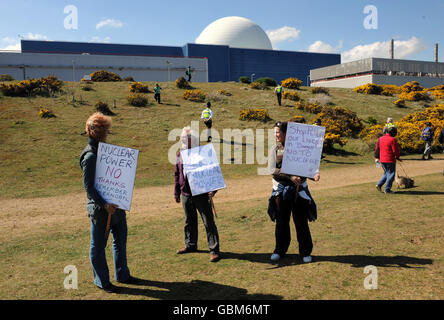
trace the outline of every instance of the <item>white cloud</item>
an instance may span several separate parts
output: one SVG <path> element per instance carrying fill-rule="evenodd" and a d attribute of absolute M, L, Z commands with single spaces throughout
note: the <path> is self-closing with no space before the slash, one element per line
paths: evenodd
<path fill-rule="evenodd" d="M 376 42 L 369 44 L 363 45 L 359 45 L 347 51 L 343 52 L 341 56 L 341 60 L 343 63 L 366 58 L 374 57 L 385 58 L 390 58 L 389 54 L 390 40 L 383 42 Z M 394 40 L 394 58 L 399 59 L 404 59 L 412 56 L 425 50 L 426 46 L 421 40 L 413 36 L 408 40 L 400 41 L 402 40 Z"/>
<path fill-rule="evenodd" d="M 288 41 L 293 41 L 299 38 L 299 35 L 301 31 L 293 27 L 286 26 L 280 27 L 282 28 L 271 30 L 267 30 L 266 32 L 272 44 L 274 49 L 277 49 L 276 44 L 281 42 Z"/>
<path fill-rule="evenodd" d="M 327 53 L 338 53 L 342 47 L 343 45 L 342 39 L 339 43 L 337 47 L 334 47 L 329 44 L 323 42 L 319 40 L 317 41 L 316 41 L 308 47 L 308 52 Z"/>
<path fill-rule="evenodd" d="M 29 33 L 21 35 L 20 35 L 16 38 L 8 37 L 2 38 L 2 42 L 8 44 L 4 47 L 1 47 L 0 50 L 9 50 L 13 51 L 17 50 L 21 50 L 21 44 L 20 40 L 22 39 L 31 40 L 44 40 L 49 41 L 49 39 L 47 36 L 39 34 L 34 34 L 30 32 Z"/>
<path fill-rule="evenodd" d="M 110 41 L 110 37 L 106 37 L 103 39 L 102 39 L 99 37 L 95 36 L 88 42 L 93 43 L 109 43 Z"/>
<path fill-rule="evenodd" d="M 113 19 L 106 19 L 101 21 L 96 25 L 96 29 L 99 29 L 103 27 L 108 27 L 119 28 L 123 27 L 124 24 L 121 21 Z"/>

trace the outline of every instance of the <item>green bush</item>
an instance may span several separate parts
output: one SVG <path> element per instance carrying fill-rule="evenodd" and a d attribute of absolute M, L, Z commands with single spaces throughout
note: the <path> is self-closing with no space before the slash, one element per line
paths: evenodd
<path fill-rule="evenodd" d="M 267 86 L 276 86 L 277 84 L 275 80 L 269 77 L 260 77 L 262 78 L 258 78 L 255 82 L 266 85 Z"/>
<path fill-rule="evenodd" d="M 192 88 L 189 84 L 187 80 L 182 76 L 178 78 L 177 78 L 175 82 L 176 87 L 180 89 L 192 89 Z"/>
<path fill-rule="evenodd" d="M 324 87 L 314 87 L 312 88 L 311 89 L 311 93 L 314 94 L 324 94 L 329 95 L 329 89 L 328 89 Z"/>
<path fill-rule="evenodd" d="M 239 83 L 241 83 L 250 84 L 251 82 L 250 78 L 247 76 L 243 76 L 239 77 Z"/>

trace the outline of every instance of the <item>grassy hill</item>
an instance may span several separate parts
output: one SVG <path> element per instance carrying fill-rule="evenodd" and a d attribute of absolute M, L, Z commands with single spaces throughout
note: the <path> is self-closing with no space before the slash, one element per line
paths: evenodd
<path fill-rule="evenodd" d="M 140 153 L 136 182 L 137 187 L 172 183 L 172 166 L 167 159 L 168 151 L 178 138 L 173 141 L 168 141 L 168 135 L 174 129 L 180 129 L 194 121 L 198 121 L 205 104 L 183 100 L 182 95 L 184 90 L 176 88 L 174 83 L 159 83 L 162 88 L 162 104 L 155 103 L 152 93 L 148 94 L 150 104 L 143 108 L 130 106 L 126 100 L 131 82 L 101 83 L 92 84 L 93 91 L 81 91 L 81 83 L 65 82 L 63 89 L 64 93 L 51 98 L 37 97 L 30 98 L 0 97 L 0 138 L 1 150 L 0 159 L 4 173 L 0 186 L 3 192 L 0 198 L 29 197 L 55 195 L 69 192 L 82 191 L 81 172 L 78 162 L 79 155 L 88 140 L 83 134 L 85 121 L 95 110 L 94 104 L 100 100 L 109 104 L 111 110 L 117 114 L 113 118 L 113 127 L 107 142 L 139 149 Z M 224 129 L 271 129 L 275 120 L 287 120 L 295 115 L 302 115 L 309 123 L 315 116 L 296 109 L 293 101 L 284 99 L 281 108 L 277 105 L 273 90 L 252 90 L 245 84 L 228 82 L 226 83 L 192 83 L 193 87 L 203 90 L 212 103 L 214 114 L 214 129 L 222 135 Z M 362 120 L 372 117 L 382 124 L 388 116 L 393 117 L 395 121 L 404 115 L 424 108 L 424 103 L 408 103 L 406 108 L 398 108 L 392 104 L 396 97 L 379 96 L 358 94 L 349 89 L 339 89 L 331 88 L 329 97 L 323 101 L 355 111 Z M 348 144 L 334 155 L 330 155 L 320 166 L 324 169 L 334 167 L 348 159 L 353 159 L 354 163 L 368 163 L 372 161 L 371 152 L 365 144 L 358 140 L 349 140 Z M 234 178 L 256 174 L 257 164 L 245 164 L 245 156 L 242 165 L 222 164 L 222 170 L 226 178 Z M 239 121 L 240 110 L 247 108 L 266 108 L 273 120 L 266 123 L 252 121 Z M 55 118 L 43 119 L 38 116 L 40 107 L 45 107 L 54 112 Z M 307 87 L 302 87 L 297 93 L 307 102 L 315 97 Z M 222 96 L 217 94 L 217 89 L 229 92 L 232 96 Z M 223 154 L 221 159 L 230 159 L 233 155 Z M 151 91 L 155 83 L 146 81 Z M 199 130 L 205 129 L 201 122 Z M 75 102 L 71 102 L 74 94 Z"/>

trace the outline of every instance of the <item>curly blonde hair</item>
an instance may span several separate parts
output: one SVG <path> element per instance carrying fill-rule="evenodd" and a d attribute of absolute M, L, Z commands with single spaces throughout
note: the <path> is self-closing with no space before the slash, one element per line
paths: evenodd
<path fill-rule="evenodd" d="M 110 128 L 112 124 L 112 120 L 111 117 L 107 116 L 100 112 L 96 112 L 90 116 L 86 122 L 86 126 L 85 129 L 87 136 L 96 139 L 96 140 L 104 142 L 106 138 Z"/>

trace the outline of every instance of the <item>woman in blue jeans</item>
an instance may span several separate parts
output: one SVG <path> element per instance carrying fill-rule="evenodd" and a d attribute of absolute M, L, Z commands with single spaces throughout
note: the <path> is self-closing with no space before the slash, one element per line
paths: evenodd
<path fill-rule="evenodd" d="M 99 141 L 105 142 L 108 133 L 112 123 L 111 118 L 98 112 L 90 116 L 86 123 L 86 131 L 88 138 L 88 143 L 80 157 L 80 163 L 83 173 L 83 182 L 87 197 L 87 209 L 91 224 L 90 261 L 92 266 L 94 278 L 94 282 L 97 287 L 109 293 L 117 292 L 118 288 L 113 285 L 109 279 L 109 271 L 106 259 L 105 249 L 107 240 L 106 229 L 108 215 L 111 215 L 110 230 L 113 236 L 113 240 L 112 244 L 115 270 L 115 280 L 121 283 L 136 283 L 137 279 L 130 276 L 130 272 L 127 265 L 127 255 L 126 251 L 127 237 L 127 231 L 126 214 L 124 210 L 118 209 L 116 205 L 110 203 L 106 203 L 97 191 L 95 187 L 95 174 L 98 145 Z"/>

